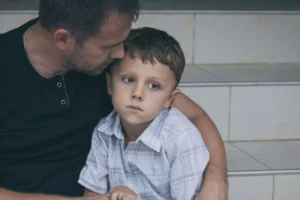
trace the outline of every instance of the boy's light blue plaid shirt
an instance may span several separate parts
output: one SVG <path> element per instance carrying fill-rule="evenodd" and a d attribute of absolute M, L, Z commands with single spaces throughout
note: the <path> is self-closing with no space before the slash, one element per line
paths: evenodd
<path fill-rule="evenodd" d="M 78 182 L 86 188 L 97 193 L 106 193 L 110 188 L 121 185 L 127 186 L 134 190 L 144 200 L 176 199 L 181 200 L 190 200 L 199 192 L 202 181 L 202 176 L 209 159 L 209 154 L 200 134 L 197 129 L 180 111 L 175 108 L 161 110 L 162 111 L 135 142 L 130 142 L 125 150 L 124 147 L 124 138 L 121 129 L 120 119 L 115 110 L 108 116 L 100 121 L 94 130 L 92 138 L 92 145 L 85 165 L 81 172 Z"/>

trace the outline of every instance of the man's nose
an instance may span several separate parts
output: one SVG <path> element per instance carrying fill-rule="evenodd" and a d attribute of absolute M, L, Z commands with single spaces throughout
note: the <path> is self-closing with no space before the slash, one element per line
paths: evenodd
<path fill-rule="evenodd" d="M 115 48 L 111 54 L 111 58 L 116 59 L 123 59 L 125 55 L 124 47 L 124 43 L 122 43 L 116 47 Z"/>

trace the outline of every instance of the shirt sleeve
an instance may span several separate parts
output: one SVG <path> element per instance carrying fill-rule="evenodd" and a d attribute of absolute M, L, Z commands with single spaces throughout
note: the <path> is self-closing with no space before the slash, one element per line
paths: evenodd
<path fill-rule="evenodd" d="M 107 192 L 109 188 L 108 178 L 107 163 L 107 159 L 108 149 L 104 139 L 105 135 L 102 133 L 97 131 L 96 127 L 95 129 L 92 136 L 91 148 L 87 158 L 86 164 L 85 165 L 81 171 L 78 182 L 80 184 L 86 188 L 92 191 L 97 193 L 102 194 Z"/>
<path fill-rule="evenodd" d="M 193 199 L 199 193 L 202 182 L 203 174 L 209 160 L 209 153 L 197 128 L 195 127 L 186 127 L 179 131 L 181 132 L 173 139 L 173 146 L 169 140 L 168 150 L 172 163 L 170 174 L 170 187 L 171 195 L 173 200 L 189 200 Z"/>

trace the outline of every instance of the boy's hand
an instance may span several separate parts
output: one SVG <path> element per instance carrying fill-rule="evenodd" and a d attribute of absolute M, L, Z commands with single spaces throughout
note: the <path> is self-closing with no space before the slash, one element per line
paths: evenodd
<path fill-rule="evenodd" d="M 129 188 L 125 186 L 119 186 L 112 188 L 109 192 L 109 193 L 111 196 L 110 200 L 141 200 L 139 196 L 132 190 Z"/>

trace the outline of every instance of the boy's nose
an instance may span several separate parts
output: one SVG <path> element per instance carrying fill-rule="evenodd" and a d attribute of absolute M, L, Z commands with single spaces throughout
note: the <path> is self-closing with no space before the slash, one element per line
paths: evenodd
<path fill-rule="evenodd" d="M 139 100 L 143 100 L 144 97 L 141 87 L 137 87 L 133 92 L 132 94 L 132 98 L 135 99 Z"/>

